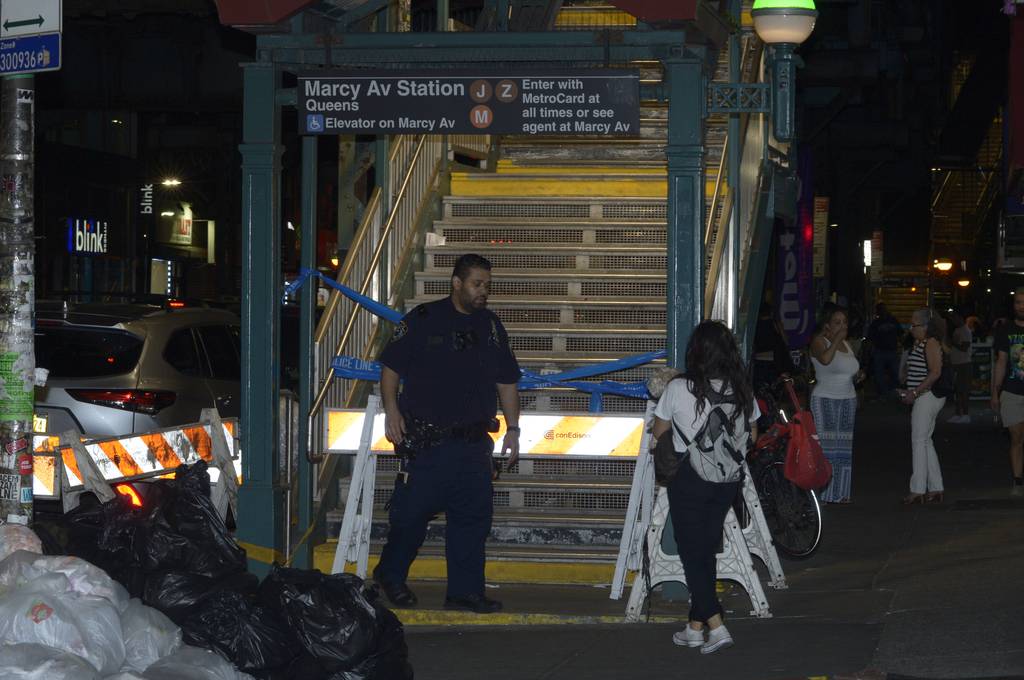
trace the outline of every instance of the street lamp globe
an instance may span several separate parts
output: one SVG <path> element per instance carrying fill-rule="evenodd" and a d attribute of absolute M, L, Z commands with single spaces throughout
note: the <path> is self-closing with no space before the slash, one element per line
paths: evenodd
<path fill-rule="evenodd" d="M 813 31 L 818 14 L 813 0 L 755 0 L 751 11 L 755 31 L 762 41 L 770 45 L 784 44 L 799 45 L 806 41 Z"/>
<path fill-rule="evenodd" d="M 818 13 L 812 0 L 755 0 L 751 12 L 755 29 L 759 37 L 770 46 L 772 131 L 777 141 L 785 143 L 792 142 L 796 133 L 795 116 L 795 75 L 794 50 L 809 37 L 813 30 Z"/>

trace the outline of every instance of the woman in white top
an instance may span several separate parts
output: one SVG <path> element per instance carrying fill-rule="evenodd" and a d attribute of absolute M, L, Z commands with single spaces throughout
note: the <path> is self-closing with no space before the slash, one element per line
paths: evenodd
<path fill-rule="evenodd" d="M 911 334 L 914 340 L 914 344 L 908 355 L 905 374 L 907 390 L 903 394 L 904 403 L 912 405 L 912 476 L 910 480 L 910 492 L 902 501 L 907 504 L 942 501 L 944 488 L 940 465 L 932 437 L 937 416 L 945 404 L 946 399 L 936 397 L 930 389 L 941 376 L 944 349 L 942 341 L 946 336 L 945 322 L 938 314 L 934 314 L 928 309 L 919 309 L 912 314 Z"/>
<path fill-rule="evenodd" d="M 847 340 L 848 318 L 846 310 L 840 307 L 830 307 L 825 313 L 824 323 L 812 340 L 810 347 L 811 361 L 815 371 L 816 383 L 811 396 L 811 409 L 823 452 L 832 465 L 833 476 L 821 495 L 821 501 L 831 503 L 850 503 L 851 497 L 853 440 L 857 403 L 855 385 L 864 378 L 858 360 Z"/>
<path fill-rule="evenodd" d="M 715 591 L 717 549 L 722 538 L 725 517 L 739 490 L 740 481 L 721 483 L 707 481 L 698 475 L 688 460 L 682 460 L 676 475 L 667 488 L 672 526 L 690 595 L 689 625 L 673 635 L 673 642 L 679 646 L 700 647 L 702 653 L 707 654 L 732 645 L 734 641 L 722 621 L 722 608 Z M 744 419 L 751 424 L 752 438 L 756 438 L 756 420 L 759 415 L 746 369 L 735 338 L 722 322 L 704 321 L 695 328 L 687 346 L 685 375 L 668 383 L 657 405 L 652 433 L 655 438 L 671 435 L 676 452 L 687 449 L 679 434 L 692 439 L 705 423 L 712 408 L 709 396 L 723 396 L 731 427 L 741 427 Z"/>

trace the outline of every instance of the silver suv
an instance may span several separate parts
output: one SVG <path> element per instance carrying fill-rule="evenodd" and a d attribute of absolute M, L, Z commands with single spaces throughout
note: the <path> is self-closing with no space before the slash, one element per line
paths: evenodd
<path fill-rule="evenodd" d="M 36 389 L 36 429 L 56 434 L 71 429 L 95 437 L 147 432 L 198 421 L 201 409 L 216 406 L 222 417 L 238 417 L 240 409 L 240 319 L 233 313 L 212 308 L 166 307 L 144 304 L 38 304 L 36 315 L 35 348 L 37 366 L 50 370 L 46 386 Z"/>

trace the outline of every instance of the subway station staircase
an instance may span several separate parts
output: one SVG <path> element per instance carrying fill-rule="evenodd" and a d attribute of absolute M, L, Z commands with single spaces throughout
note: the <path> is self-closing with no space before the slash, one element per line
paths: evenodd
<path fill-rule="evenodd" d="M 440 218 L 434 222 L 406 309 L 448 295 L 453 264 L 459 256 L 470 251 L 487 257 L 494 266 L 489 307 L 501 318 L 521 366 L 537 373 L 553 373 L 665 348 L 666 335 L 666 107 L 643 104 L 638 138 L 509 136 L 498 140 L 499 158 L 492 169 L 464 168 L 451 172 L 450 193 L 443 198 Z M 612 577 L 635 465 L 632 459 L 526 458 L 495 482 L 495 518 L 487 549 L 489 582 L 609 583 Z M 706 215 L 711 215 L 706 241 L 708 268 L 715 266 L 717 233 L 729 187 L 718 178 L 727 134 L 727 116 L 709 118 L 706 135 Z M 521 392 L 523 412 L 567 414 L 588 412 L 590 395 L 564 388 Z M 387 530 L 385 506 L 391 492 L 398 461 L 388 456 L 378 461 L 371 570 Z M 409 578 L 444 578 L 444 517 L 435 520 Z M 605 395 L 602 406 L 605 413 L 641 415 L 646 407 L 644 400 Z M 644 381 L 664 362 L 602 374 L 590 380 Z M 318 547 L 317 566 L 329 568 L 335 543 Z M 655 82 L 661 78 L 657 64 L 641 64 L 642 81 Z M 728 81 L 728 59 L 724 51 L 714 79 Z M 329 513 L 328 532 L 336 537 L 341 510 Z M 339 487 L 344 494 L 349 482 L 342 479 Z"/>

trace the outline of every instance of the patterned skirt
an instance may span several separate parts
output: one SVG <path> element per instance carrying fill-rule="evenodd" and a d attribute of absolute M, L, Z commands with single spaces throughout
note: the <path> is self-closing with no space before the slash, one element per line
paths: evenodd
<path fill-rule="evenodd" d="M 853 436 L 857 404 L 857 398 L 835 399 L 811 396 L 811 410 L 824 454 L 833 467 L 833 475 L 829 485 L 819 494 L 822 502 L 849 502 L 851 497 Z"/>

